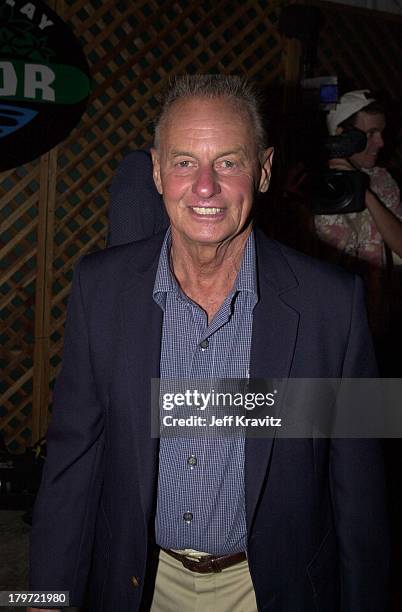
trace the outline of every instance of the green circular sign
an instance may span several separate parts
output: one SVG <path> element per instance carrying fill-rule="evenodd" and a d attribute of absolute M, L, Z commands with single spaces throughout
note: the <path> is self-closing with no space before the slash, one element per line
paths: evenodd
<path fill-rule="evenodd" d="M 77 124 L 86 108 L 90 92 L 90 77 L 86 59 L 75 37 L 66 23 L 61 19 L 41 1 L 3 0 L 0 12 L 0 172 L 33 160 L 48 151 L 65 138 Z"/>

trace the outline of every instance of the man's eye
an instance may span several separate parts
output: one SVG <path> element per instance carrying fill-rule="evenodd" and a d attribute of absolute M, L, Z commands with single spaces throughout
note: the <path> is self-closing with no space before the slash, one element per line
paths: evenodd
<path fill-rule="evenodd" d="M 222 168 L 229 169 L 235 167 L 235 163 L 233 161 L 229 160 L 223 160 L 220 164 Z"/>
<path fill-rule="evenodd" d="M 191 162 L 188 160 L 182 160 L 178 162 L 177 162 L 176 166 L 180 168 L 186 168 L 190 167 Z"/>

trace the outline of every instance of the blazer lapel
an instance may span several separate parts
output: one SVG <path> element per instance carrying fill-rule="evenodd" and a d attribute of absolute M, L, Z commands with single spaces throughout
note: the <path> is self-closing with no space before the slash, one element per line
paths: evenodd
<path fill-rule="evenodd" d="M 120 296 L 121 309 L 125 334 L 124 340 L 127 358 L 129 378 L 127 382 L 130 394 L 130 401 L 132 408 L 133 446 L 136 456 L 137 477 L 140 490 L 141 503 L 145 516 L 149 516 L 153 508 L 157 483 L 159 439 L 151 432 L 151 408 L 157 411 L 157 406 L 151 406 L 151 379 L 158 379 L 160 374 L 160 349 L 163 314 L 161 309 L 154 301 L 152 296 L 160 249 L 160 243 L 151 257 L 145 258 L 146 264 L 140 268 L 137 262 L 145 260 L 139 255 L 132 262 L 132 269 L 129 287 Z"/>
<path fill-rule="evenodd" d="M 259 301 L 254 310 L 252 340 L 250 363 L 250 379 L 265 379 L 285 378 L 290 376 L 299 323 L 299 313 L 286 300 L 298 285 L 297 279 L 276 243 L 269 241 L 258 232 L 256 232 L 257 259 L 259 287 Z M 261 489 L 268 472 L 274 441 L 275 430 L 270 438 L 247 437 L 245 445 L 245 473 L 246 509 L 248 532 L 250 533 Z"/>

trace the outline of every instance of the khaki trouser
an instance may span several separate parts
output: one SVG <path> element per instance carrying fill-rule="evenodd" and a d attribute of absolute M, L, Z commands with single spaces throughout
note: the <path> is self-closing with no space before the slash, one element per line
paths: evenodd
<path fill-rule="evenodd" d="M 150 612 L 257 612 L 256 600 L 247 561 L 240 562 L 218 573 L 199 574 L 186 569 L 181 562 L 173 558 L 161 550 L 159 556 L 159 562 L 156 579 L 154 596 Z"/>

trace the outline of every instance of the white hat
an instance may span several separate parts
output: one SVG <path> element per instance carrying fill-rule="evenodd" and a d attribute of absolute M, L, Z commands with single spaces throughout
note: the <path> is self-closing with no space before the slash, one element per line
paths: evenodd
<path fill-rule="evenodd" d="M 370 94 L 370 90 L 358 90 L 356 91 L 352 91 L 345 94 L 341 97 L 335 109 L 330 111 L 327 116 L 327 125 L 330 135 L 334 135 L 338 126 L 349 117 L 361 110 L 375 100 L 374 98 L 370 98 L 364 94 Z"/>

